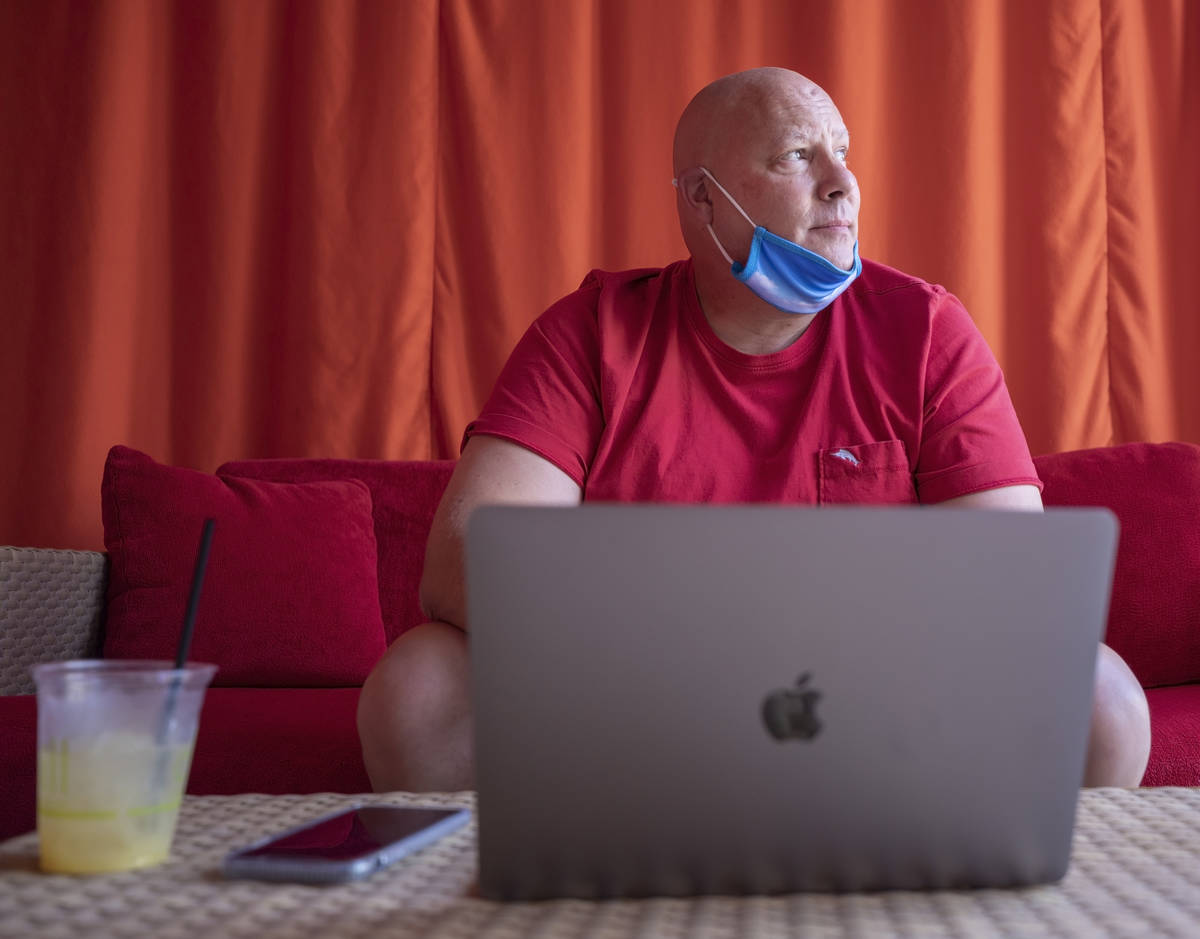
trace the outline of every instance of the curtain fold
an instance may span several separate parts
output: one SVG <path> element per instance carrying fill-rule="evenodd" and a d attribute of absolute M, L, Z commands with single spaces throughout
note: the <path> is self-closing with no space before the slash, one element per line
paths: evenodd
<path fill-rule="evenodd" d="M 746 0 L 737 4 L 707 0 L 406 0 L 402 3 L 109 0 L 15 0 L 0 7 L 0 544 L 99 547 L 98 484 L 107 447 L 125 442 L 170 463 L 210 470 L 227 459 L 272 456 L 450 458 L 519 334 L 552 300 L 573 289 L 590 269 L 659 266 L 684 254 L 674 214 L 670 153 L 674 121 L 693 93 L 717 76 L 759 64 L 783 65 L 810 75 L 834 96 L 852 133 L 851 162 L 863 190 L 861 253 L 944 285 L 964 301 L 1001 361 L 1034 453 L 1150 438 L 1200 441 L 1200 330 L 1190 276 L 1200 256 L 1200 4 L 1186 0 Z"/>
<path fill-rule="evenodd" d="M 1169 0 L 1151 4 L 1103 0 L 1102 13 L 1105 117 L 1109 272 L 1106 309 L 1110 334 L 1108 347 L 1113 377 L 1109 404 L 1116 439 L 1200 439 L 1200 311 L 1193 284 L 1200 251 L 1196 221 L 1200 216 L 1200 5 L 1192 0 Z"/>

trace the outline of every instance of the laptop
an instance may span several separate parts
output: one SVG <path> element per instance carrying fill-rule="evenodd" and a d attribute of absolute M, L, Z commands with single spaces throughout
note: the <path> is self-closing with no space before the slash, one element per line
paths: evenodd
<path fill-rule="evenodd" d="M 1095 662 L 1106 621 L 1117 534 L 1116 518 L 1104 509 L 1053 509 L 1040 513 L 906 507 L 822 507 L 589 504 L 574 508 L 495 506 L 478 509 L 469 520 L 466 555 L 478 802 L 479 888 L 484 897 L 518 900 L 1013 886 L 1058 881 L 1066 872 L 1086 751 Z"/>

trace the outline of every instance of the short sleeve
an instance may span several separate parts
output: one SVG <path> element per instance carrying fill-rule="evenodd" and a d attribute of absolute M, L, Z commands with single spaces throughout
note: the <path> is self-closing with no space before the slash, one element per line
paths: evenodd
<path fill-rule="evenodd" d="M 954 296 L 941 290 L 933 313 L 926 373 L 922 435 L 915 476 L 921 502 L 934 503 L 979 491 L 1013 485 L 1029 484 L 1042 489 L 1000 367 L 963 305 Z"/>
<path fill-rule="evenodd" d="M 505 438 L 547 459 L 582 487 L 604 426 L 599 387 L 600 358 L 596 308 L 600 287 L 590 275 L 576 292 L 555 303 L 532 324 L 512 352 L 478 418 L 467 426 L 461 446 L 473 435 L 481 434 Z"/>

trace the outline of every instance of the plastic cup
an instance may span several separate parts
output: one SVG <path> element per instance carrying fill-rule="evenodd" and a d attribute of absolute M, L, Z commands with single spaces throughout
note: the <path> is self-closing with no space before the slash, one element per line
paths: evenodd
<path fill-rule="evenodd" d="M 77 874 L 122 871 L 159 864 L 168 857 L 191 760 L 202 700 L 217 666 L 193 663 L 176 670 L 171 662 L 135 660 L 82 660 L 38 665 L 32 669 L 37 688 L 38 725 L 37 816 L 41 867 L 44 871 Z"/>

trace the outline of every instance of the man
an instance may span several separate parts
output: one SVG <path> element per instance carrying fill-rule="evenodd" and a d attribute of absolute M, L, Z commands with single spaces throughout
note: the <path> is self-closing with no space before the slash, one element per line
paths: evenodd
<path fill-rule="evenodd" d="M 728 502 L 732 501 L 922 503 L 1041 511 L 1040 485 L 998 367 L 962 306 L 942 289 L 857 256 L 859 189 L 847 165 L 849 136 L 831 98 L 805 77 L 783 69 L 757 69 L 725 77 L 704 88 L 685 109 L 675 133 L 674 160 L 677 210 L 690 257 L 665 269 L 589 275 L 579 290 L 549 308 L 520 340 L 480 418 L 467 428 L 462 454 L 435 518 L 420 593 L 430 621 L 397 639 L 364 685 L 358 709 L 366 768 L 376 789 L 453 790 L 472 786 L 471 721 L 462 563 L 462 537 L 470 510 L 483 503 L 577 504 L 583 499 Z M 1101 646 L 1085 783 L 1137 786 L 1149 756 L 1149 718 L 1144 692 L 1123 660 Z"/>

